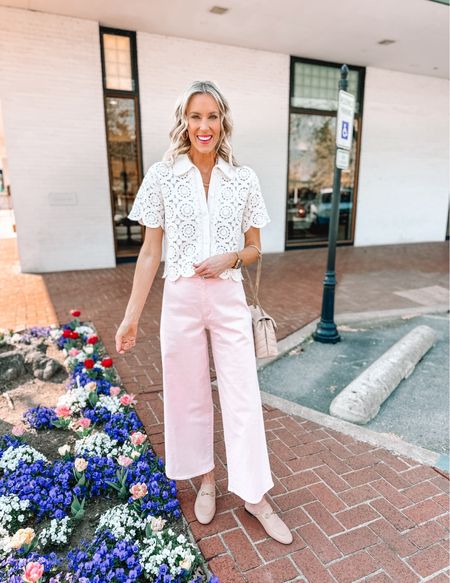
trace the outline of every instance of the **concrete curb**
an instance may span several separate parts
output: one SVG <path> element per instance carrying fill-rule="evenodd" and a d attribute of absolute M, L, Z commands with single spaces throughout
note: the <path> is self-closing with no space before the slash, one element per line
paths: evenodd
<path fill-rule="evenodd" d="M 407 442 L 395 436 L 377 432 L 331 416 L 265 392 L 261 391 L 262 402 L 268 405 L 279 409 L 287 414 L 299 416 L 330 428 L 359 440 L 378 447 L 382 447 L 394 453 L 411 459 L 419 463 L 437 468 L 449 472 L 449 456 Z M 335 316 L 336 325 L 373 323 L 373 321 L 388 320 L 400 318 L 407 318 L 434 313 L 449 313 L 448 305 L 439 304 L 431 306 L 422 306 L 389 310 L 371 311 L 355 313 L 342 313 Z M 259 371 L 285 355 L 291 350 L 309 338 L 315 330 L 320 318 L 316 319 L 278 342 L 279 352 L 277 356 L 266 359 L 257 359 L 257 367 Z"/>
<path fill-rule="evenodd" d="M 262 402 L 272 407 L 279 409 L 285 413 L 301 417 L 349 436 L 357 440 L 379 447 L 386 449 L 394 453 L 408 458 L 425 465 L 436 467 L 448 472 L 449 464 L 449 456 L 435 452 L 407 442 L 395 436 L 377 432 L 351 423 L 314 410 L 265 392 L 261 391 Z"/>

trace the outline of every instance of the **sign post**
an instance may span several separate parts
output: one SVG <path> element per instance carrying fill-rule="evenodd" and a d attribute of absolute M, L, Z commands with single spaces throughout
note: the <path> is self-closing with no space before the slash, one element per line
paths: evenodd
<path fill-rule="evenodd" d="M 341 75 L 339 83 L 339 100 L 336 129 L 336 150 L 331 212 L 329 230 L 327 266 L 323 283 L 323 292 L 321 318 L 313 335 L 314 340 L 325 343 L 338 343 L 341 339 L 334 320 L 334 306 L 336 279 L 335 266 L 336 244 L 339 221 L 339 214 L 341 171 L 348 168 L 353 134 L 353 122 L 355 107 L 355 97 L 346 91 L 348 86 L 348 67 L 344 64 L 341 68 Z"/>

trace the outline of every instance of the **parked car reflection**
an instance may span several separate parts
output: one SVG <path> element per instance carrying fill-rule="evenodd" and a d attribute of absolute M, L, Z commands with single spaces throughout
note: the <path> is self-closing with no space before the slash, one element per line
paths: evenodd
<path fill-rule="evenodd" d="M 309 188 L 301 188 L 296 191 L 291 191 L 289 194 L 287 214 L 288 212 L 288 224 L 290 230 L 308 230 L 311 225 L 312 219 L 310 211 L 311 201 L 315 200 L 317 193 Z"/>
<path fill-rule="evenodd" d="M 329 224 L 331 214 L 332 200 L 332 188 L 323 188 L 320 191 L 315 200 L 311 202 L 310 208 L 311 218 L 311 224 L 318 227 Z M 348 223 L 353 204 L 352 197 L 352 188 L 345 188 L 341 190 L 339 206 L 339 222 L 344 224 Z"/>

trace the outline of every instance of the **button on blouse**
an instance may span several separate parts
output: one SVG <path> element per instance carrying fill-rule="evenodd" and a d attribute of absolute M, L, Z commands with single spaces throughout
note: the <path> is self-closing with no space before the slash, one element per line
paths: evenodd
<path fill-rule="evenodd" d="M 167 161 L 156 162 L 148 170 L 137 193 L 132 209 L 128 217 L 147 227 L 162 227 L 164 231 L 166 256 L 163 277 L 173 281 L 182 276 L 188 277 L 196 274 L 192 263 L 199 263 L 211 256 L 224 253 L 238 251 L 241 237 L 251 226 L 260 228 L 266 225 L 270 220 L 256 173 L 248 166 L 232 166 L 219 156 L 211 174 L 209 189 L 207 198 L 200 172 L 186 153 L 178 156 L 173 164 Z M 226 279 L 231 278 L 237 281 L 242 279 L 241 269 L 226 269 L 219 277 Z"/>

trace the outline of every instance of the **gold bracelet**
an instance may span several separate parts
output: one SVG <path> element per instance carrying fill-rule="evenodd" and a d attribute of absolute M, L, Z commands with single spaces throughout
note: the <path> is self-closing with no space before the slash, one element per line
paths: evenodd
<path fill-rule="evenodd" d="M 235 255 L 236 253 L 237 258 L 232 267 L 234 268 L 234 265 L 236 265 L 237 261 L 240 259 L 239 254 L 237 251 L 234 251 Z"/>

